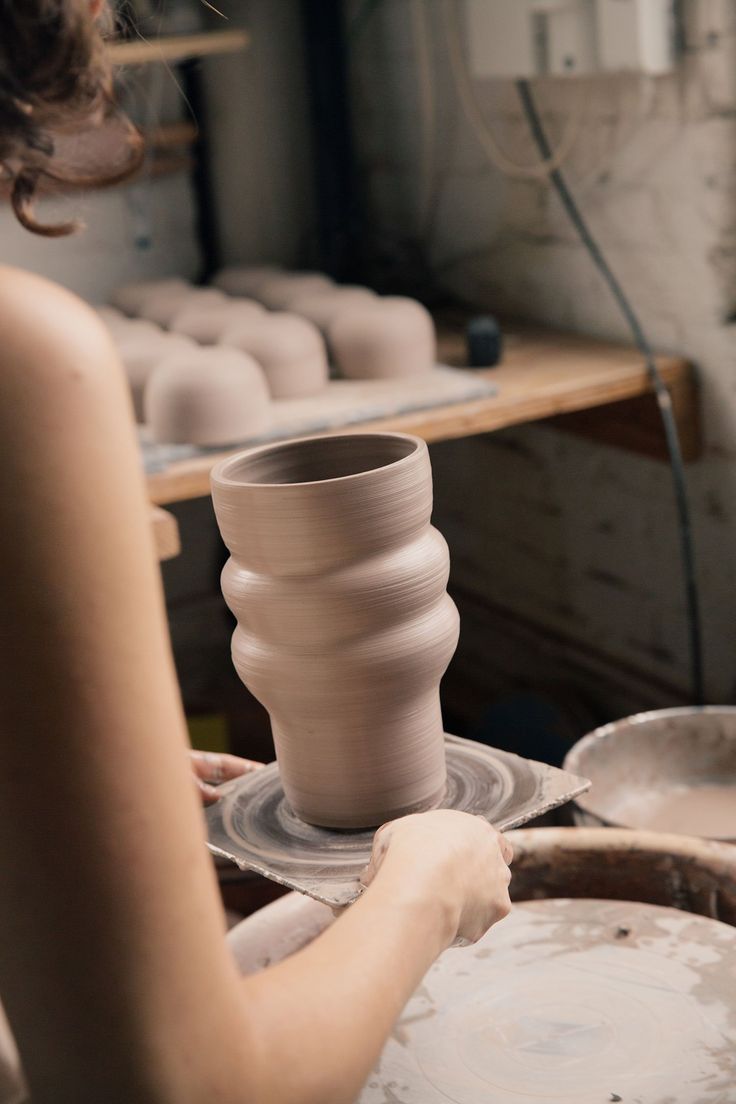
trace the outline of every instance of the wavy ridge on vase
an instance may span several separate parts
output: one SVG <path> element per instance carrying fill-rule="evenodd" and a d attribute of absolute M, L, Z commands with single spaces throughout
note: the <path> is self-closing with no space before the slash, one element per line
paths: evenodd
<path fill-rule="evenodd" d="M 458 642 L 458 614 L 446 591 L 450 559 L 444 538 L 430 525 L 432 502 L 431 470 L 425 442 L 401 434 L 363 434 L 308 439 L 255 449 L 221 462 L 212 472 L 213 501 L 222 536 L 232 555 L 222 574 L 223 594 L 238 623 L 232 642 L 233 661 L 242 680 L 269 711 L 284 791 L 295 812 L 310 823 L 331 827 L 370 827 L 397 816 L 435 806 L 442 798 L 446 781 L 439 683 Z"/>

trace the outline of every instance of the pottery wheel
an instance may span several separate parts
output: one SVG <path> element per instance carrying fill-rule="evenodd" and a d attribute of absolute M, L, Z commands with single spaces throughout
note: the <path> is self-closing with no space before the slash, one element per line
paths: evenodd
<path fill-rule="evenodd" d="M 338 831 L 309 825 L 294 814 L 284 795 L 276 762 L 221 787 L 222 798 L 206 811 L 209 850 L 334 907 L 350 904 L 360 893 L 359 876 L 369 860 L 374 831 Z M 448 780 L 446 796 L 440 807 L 482 815 L 502 831 L 513 828 L 571 799 L 588 788 L 589 782 L 575 775 L 467 740 L 449 736 L 445 738 Z"/>
<path fill-rule="evenodd" d="M 736 928 L 669 908 L 635 903 L 578 899 L 525 902 L 473 947 L 449 951 L 440 957 L 406 1008 L 357 1104 L 585 1104 L 635 1104 L 730 1104 L 736 1097 Z"/>

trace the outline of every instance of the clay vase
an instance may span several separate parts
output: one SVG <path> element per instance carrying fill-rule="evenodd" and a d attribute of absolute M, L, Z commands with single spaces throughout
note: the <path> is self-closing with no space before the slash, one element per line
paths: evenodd
<path fill-rule="evenodd" d="M 443 730 L 438 685 L 457 644 L 458 614 L 446 591 L 450 560 L 444 538 L 430 526 L 432 484 L 428 450 L 421 439 L 399 434 L 359 434 L 310 438 L 258 448 L 221 461 L 212 471 L 212 496 L 220 531 L 232 555 L 221 576 L 225 600 L 239 622 L 232 640 L 233 662 L 243 682 L 269 710 L 284 793 L 296 814 L 309 823 L 334 828 L 363 828 L 440 803 L 446 784 Z"/>
<path fill-rule="evenodd" d="M 304 318 L 285 312 L 264 312 L 261 317 L 234 323 L 223 330 L 220 343 L 240 349 L 254 358 L 261 366 L 265 374 L 271 396 L 275 399 L 299 398 L 317 393 L 326 387 L 329 375 L 328 359 L 324 341 L 318 329 Z"/>
<path fill-rule="evenodd" d="M 245 298 L 234 299 L 228 298 L 220 302 L 202 304 L 196 300 L 187 300 L 180 310 L 174 316 L 169 325 L 170 332 L 180 334 L 202 344 L 218 344 L 224 331 L 235 323 L 266 315 L 265 308 L 254 300 Z"/>
<path fill-rule="evenodd" d="M 382 298 L 377 297 L 374 301 L 355 305 L 339 313 L 328 326 L 327 337 L 335 361 L 342 375 L 354 379 L 369 379 L 403 377 L 421 374 L 431 369 L 436 361 L 436 333 L 431 314 L 417 301 L 399 296 Z"/>
<path fill-rule="evenodd" d="M 161 443 L 184 443 L 210 447 L 232 445 L 262 432 L 270 424 L 270 405 L 266 383 L 259 365 L 246 354 L 233 349 L 219 348 L 202 348 L 192 344 L 190 349 L 172 354 L 153 371 L 144 389 L 144 414 L 154 440 Z"/>

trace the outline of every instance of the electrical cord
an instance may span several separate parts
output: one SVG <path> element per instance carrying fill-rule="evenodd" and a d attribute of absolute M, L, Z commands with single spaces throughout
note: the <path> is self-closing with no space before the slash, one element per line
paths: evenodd
<path fill-rule="evenodd" d="M 466 64 L 457 13 L 457 0 L 441 0 L 441 10 L 449 62 L 455 87 L 462 110 L 478 141 L 491 164 L 506 175 L 518 179 L 544 179 L 567 159 L 580 134 L 587 105 L 587 98 L 579 97 L 578 109 L 571 117 L 557 149 L 552 150 L 547 143 L 547 153 L 538 163 L 526 165 L 516 162 L 504 152 L 486 121 L 474 93 L 473 84 Z"/>
<path fill-rule="evenodd" d="M 620 309 L 644 358 L 648 375 L 654 390 L 664 428 L 670 459 L 678 523 L 687 615 L 692 691 L 695 704 L 704 704 L 705 699 L 699 599 L 695 568 L 694 546 L 682 451 L 672 407 L 671 395 L 658 370 L 653 350 L 637 314 L 588 227 L 559 168 L 555 166 L 549 173 L 549 177 L 569 218 Z M 541 155 L 547 161 L 551 160 L 552 152 L 528 79 L 519 79 L 515 84 L 528 125 Z"/>

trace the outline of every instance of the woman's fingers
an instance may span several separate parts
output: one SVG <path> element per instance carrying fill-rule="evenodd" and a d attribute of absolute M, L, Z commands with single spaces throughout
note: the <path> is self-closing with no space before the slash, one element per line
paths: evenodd
<path fill-rule="evenodd" d="M 209 805 L 217 801 L 220 795 L 217 786 L 260 768 L 265 764 L 224 753 L 208 752 L 193 750 L 189 754 L 195 780 L 204 804 Z"/>
<path fill-rule="evenodd" d="M 211 805 L 217 802 L 220 796 L 219 791 L 214 787 L 204 782 L 195 776 L 195 783 L 205 806 Z"/>
<path fill-rule="evenodd" d="M 504 835 L 500 834 L 499 837 L 502 856 L 504 860 L 507 864 L 511 864 L 513 860 L 514 856 L 513 846 Z"/>
<path fill-rule="evenodd" d="M 359 878 L 360 884 L 367 888 L 374 879 L 388 848 L 390 842 L 392 821 L 380 826 L 374 835 L 371 856 L 369 862 L 362 872 Z"/>
<path fill-rule="evenodd" d="M 210 752 L 193 750 L 189 753 L 193 769 L 198 778 L 215 785 L 234 779 L 262 767 L 264 764 L 225 753 Z"/>

